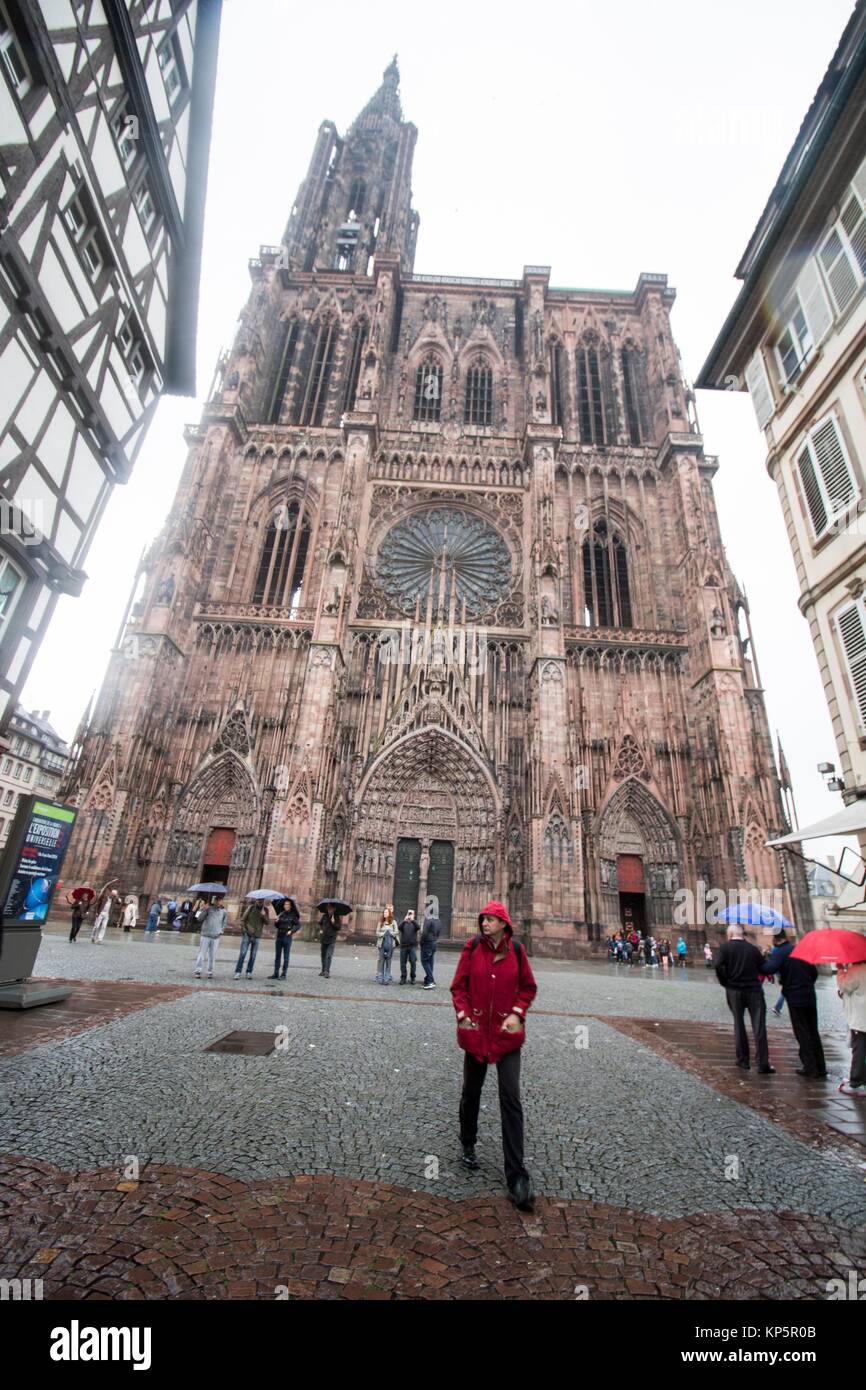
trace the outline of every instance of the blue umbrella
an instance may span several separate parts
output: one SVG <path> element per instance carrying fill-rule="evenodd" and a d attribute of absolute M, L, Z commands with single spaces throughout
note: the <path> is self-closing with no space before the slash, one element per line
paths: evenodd
<path fill-rule="evenodd" d="M 263 900 L 272 901 L 283 900 L 289 897 L 285 893 L 267 889 L 259 889 L 251 892 L 246 895 L 247 899 L 252 900 Z"/>
<path fill-rule="evenodd" d="M 776 932 L 785 930 L 796 931 L 794 925 L 780 913 L 769 907 L 752 901 L 748 901 L 726 908 L 719 916 L 719 922 L 734 923 L 771 928 Z"/>

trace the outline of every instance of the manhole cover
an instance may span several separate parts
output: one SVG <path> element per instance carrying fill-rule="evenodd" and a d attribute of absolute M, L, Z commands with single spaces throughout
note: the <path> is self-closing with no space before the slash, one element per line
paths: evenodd
<path fill-rule="evenodd" d="M 275 1049 L 275 1036 L 273 1032 L 240 1031 L 232 1032 L 204 1049 L 207 1052 L 229 1053 L 252 1056 L 267 1056 Z"/>

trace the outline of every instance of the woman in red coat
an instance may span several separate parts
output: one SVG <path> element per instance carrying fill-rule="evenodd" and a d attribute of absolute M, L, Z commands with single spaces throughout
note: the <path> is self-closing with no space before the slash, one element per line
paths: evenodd
<path fill-rule="evenodd" d="M 460 1127 L 463 1165 L 473 1170 L 480 1167 L 475 1152 L 481 1093 L 488 1064 L 497 1064 L 505 1171 L 510 1198 L 520 1210 L 533 1210 L 533 1197 L 528 1173 L 524 1165 L 523 1114 L 520 1097 L 520 1050 L 525 1040 L 525 1017 L 538 989 L 522 945 L 513 941 L 513 929 L 506 907 L 491 900 L 479 914 L 480 935 L 468 942 L 462 951 L 451 989 L 457 1016 L 457 1041 L 465 1053 L 463 1088 L 460 1105 Z"/>

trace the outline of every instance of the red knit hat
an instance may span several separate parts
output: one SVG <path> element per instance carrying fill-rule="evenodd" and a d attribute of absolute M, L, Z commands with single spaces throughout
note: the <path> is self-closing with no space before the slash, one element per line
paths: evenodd
<path fill-rule="evenodd" d="M 513 930 L 513 926 L 507 908 L 501 902 L 491 901 L 484 906 L 479 914 L 478 923 L 480 929 L 484 916 L 493 916 L 503 921 L 507 926 Z"/>

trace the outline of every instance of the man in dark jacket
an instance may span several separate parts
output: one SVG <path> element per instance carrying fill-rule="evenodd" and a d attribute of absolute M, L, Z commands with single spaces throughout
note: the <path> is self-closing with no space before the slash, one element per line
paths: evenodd
<path fill-rule="evenodd" d="M 275 956 L 274 973 L 268 978 L 273 980 L 286 978 L 293 938 L 301 928 L 300 914 L 294 899 L 288 898 L 281 903 L 276 904 L 279 908 L 275 926 Z"/>
<path fill-rule="evenodd" d="M 814 965 L 791 957 L 795 942 L 787 938 L 786 932 L 782 930 L 773 936 L 773 950 L 767 958 L 764 968 L 766 973 L 779 976 L 783 996 L 788 1006 L 791 1023 L 797 1040 L 802 1066 L 796 1074 L 811 1079 L 826 1078 L 827 1069 L 818 1026 L 816 989 L 817 971 Z"/>
<path fill-rule="evenodd" d="M 411 977 L 410 981 L 413 986 L 416 982 L 416 974 L 417 954 L 416 949 L 420 924 L 416 921 L 415 910 L 409 909 L 399 927 L 400 951 L 400 984 L 406 984 L 407 962 L 409 963 Z"/>
<path fill-rule="evenodd" d="M 479 1167 L 475 1151 L 482 1088 L 489 1063 L 497 1065 L 505 1172 L 510 1198 L 520 1210 L 532 1211 L 534 1202 L 529 1175 L 524 1164 L 524 1131 L 520 1089 L 520 1050 L 525 1040 L 525 1017 L 538 989 L 523 946 L 513 942 L 513 929 L 507 909 L 501 902 L 487 902 L 479 915 L 480 935 L 469 941 L 463 949 L 451 987 L 457 1019 L 457 1041 L 465 1053 L 463 1083 L 459 1114 L 463 1165 L 471 1170 Z"/>
<path fill-rule="evenodd" d="M 438 941 L 441 931 L 441 924 L 432 905 L 426 911 L 421 931 L 420 942 L 420 952 L 421 962 L 424 972 L 424 989 L 431 989 L 435 987 L 435 982 L 433 974 L 433 963 Z"/>
<path fill-rule="evenodd" d="M 745 1010 L 749 1012 L 754 1038 L 758 1070 L 762 1074 L 772 1074 L 776 1070 L 769 1063 L 766 1027 L 766 1007 L 760 976 L 766 973 L 764 959 L 757 947 L 745 940 L 742 926 L 732 923 L 727 930 L 728 939 L 720 948 L 716 964 L 717 978 L 725 989 L 727 1002 L 734 1019 L 737 1066 L 744 1070 L 750 1069 L 749 1045 L 744 1019 Z"/>
<path fill-rule="evenodd" d="M 321 943 L 321 956 L 322 970 L 318 973 L 325 978 L 330 978 L 330 969 L 339 932 L 343 924 L 341 919 L 335 912 L 328 910 L 323 910 L 320 917 L 319 926 L 319 935 Z"/>

